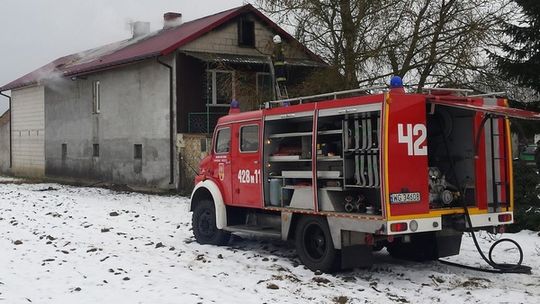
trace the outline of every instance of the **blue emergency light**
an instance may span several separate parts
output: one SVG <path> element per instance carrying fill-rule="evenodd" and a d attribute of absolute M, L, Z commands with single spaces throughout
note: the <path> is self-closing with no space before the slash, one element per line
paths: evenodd
<path fill-rule="evenodd" d="M 393 88 L 402 88 L 403 86 L 403 82 L 401 78 L 402 77 L 397 76 L 393 76 L 391 79 L 390 83 L 390 87 Z"/>

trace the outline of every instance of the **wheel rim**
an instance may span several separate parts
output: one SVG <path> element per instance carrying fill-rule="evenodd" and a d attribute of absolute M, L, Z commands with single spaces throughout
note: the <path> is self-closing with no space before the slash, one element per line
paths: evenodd
<path fill-rule="evenodd" d="M 311 259 L 316 261 L 322 259 L 325 255 L 328 249 L 328 243 L 326 238 L 322 229 L 318 224 L 312 223 L 307 226 L 305 230 L 304 237 L 304 246 L 306 253 Z"/>
<path fill-rule="evenodd" d="M 206 209 L 201 212 L 201 213 L 198 224 L 198 229 L 201 235 L 205 238 L 211 238 L 215 233 L 216 229 L 215 225 L 213 221 L 213 216 L 211 211 L 207 209 Z"/>

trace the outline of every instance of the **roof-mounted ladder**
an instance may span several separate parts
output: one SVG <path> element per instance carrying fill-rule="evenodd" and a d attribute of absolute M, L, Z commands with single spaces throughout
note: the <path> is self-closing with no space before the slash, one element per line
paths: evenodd
<path fill-rule="evenodd" d="M 433 91 L 434 92 L 450 92 L 461 93 L 466 97 L 472 98 L 489 97 L 505 96 L 507 93 L 503 91 L 495 92 L 490 92 L 479 94 L 469 95 L 469 94 L 474 92 L 474 90 L 470 89 L 448 88 L 421 88 L 422 91 L 427 93 L 431 95 Z"/>
<path fill-rule="evenodd" d="M 467 96 L 473 98 L 482 97 L 489 97 L 506 96 L 507 94 L 507 92 L 501 91 L 499 92 L 490 92 L 481 94 L 471 95 Z"/>
<path fill-rule="evenodd" d="M 461 93 L 465 96 L 468 96 L 469 93 L 473 93 L 475 91 L 470 89 L 450 88 L 436 88 L 424 87 L 422 88 L 415 88 L 427 93 L 427 94 L 432 95 L 434 91 L 435 92 L 446 92 Z"/>
<path fill-rule="evenodd" d="M 362 87 L 360 88 L 348 90 L 339 91 L 315 95 L 298 97 L 296 98 L 290 98 L 281 100 L 277 100 L 265 102 L 265 108 L 271 108 L 275 106 L 289 105 L 294 104 L 300 104 L 320 101 L 332 99 L 336 100 L 342 98 L 349 97 L 351 96 L 343 96 L 346 95 L 350 95 L 354 94 L 355 96 L 360 95 L 365 95 L 374 93 L 371 91 L 382 91 L 388 88 L 387 86 L 381 86 Z"/>

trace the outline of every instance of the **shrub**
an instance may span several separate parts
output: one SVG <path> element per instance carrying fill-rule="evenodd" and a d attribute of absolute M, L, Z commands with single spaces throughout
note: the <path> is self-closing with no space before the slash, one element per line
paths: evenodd
<path fill-rule="evenodd" d="M 514 214 L 514 224 L 510 225 L 508 230 L 511 232 L 516 232 L 523 229 L 527 229 L 536 231 L 540 231 L 540 201 L 539 197 L 540 193 L 540 189 L 539 185 L 540 179 L 535 167 L 518 161 L 514 163 L 514 203 L 515 207 Z"/>

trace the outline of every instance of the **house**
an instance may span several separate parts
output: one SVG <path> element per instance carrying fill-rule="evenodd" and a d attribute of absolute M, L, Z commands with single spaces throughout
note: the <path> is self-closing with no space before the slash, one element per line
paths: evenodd
<path fill-rule="evenodd" d="M 149 23 L 138 22 L 133 25 L 133 38 L 60 58 L 0 88 L 0 92 L 11 90 L 12 158 L 11 172 L 15 175 L 65 177 L 163 189 L 180 188 L 188 191 L 192 184 L 193 169 L 209 147 L 207 138 L 218 118 L 227 112 L 231 99 L 239 100 L 243 109 L 259 108 L 260 102 L 275 98 L 271 65 L 272 37 L 277 34 L 282 36 L 292 86 L 315 69 L 325 66 L 324 62 L 250 4 L 188 22 L 182 23 L 180 13 L 165 13 L 163 29 L 149 34 Z"/>

